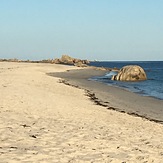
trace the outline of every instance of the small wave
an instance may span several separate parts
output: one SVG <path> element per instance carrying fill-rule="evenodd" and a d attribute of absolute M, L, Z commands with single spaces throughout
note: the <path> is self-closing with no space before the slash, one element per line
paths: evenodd
<path fill-rule="evenodd" d="M 105 77 L 110 78 L 114 75 L 117 75 L 117 72 L 115 71 L 111 71 L 105 75 Z"/>

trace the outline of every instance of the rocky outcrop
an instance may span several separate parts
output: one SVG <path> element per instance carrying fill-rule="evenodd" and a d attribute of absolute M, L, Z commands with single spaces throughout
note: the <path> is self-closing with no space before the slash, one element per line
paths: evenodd
<path fill-rule="evenodd" d="M 123 66 L 125 67 L 121 68 L 117 75 L 114 75 L 112 78 L 112 80 L 129 81 L 137 81 L 146 80 L 147 78 L 145 71 L 140 66 L 134 65 L 129 65 L 127 66 Z"/>
<path fill-rule="evenodd" d="M 34 63 L 44 63 L 59 64 L 74 65 L 78 67 L 87 67 L 89 63 L 89 61 L 88 60 L 84 60 L 73 58 L 67 55 L 62 55 L 62 57 L 61 58 L 51 59 L 47 59 L 35 61 L 27 60 L 10 59 L 0 59 L 0 62 L 19 62 Z"/>
<path fill-rule="evenodd" d="M 80 67 L 86 67 L 87 65 L 88 63 L 89 65 L 89 61 L 88 60 L 84 60 L 73 58 L 67 55 L 62 55 L 62 56 L 59 60 L 58 58 L 54 60 L 54 63 L 58 64 L 62 64 L 73 65 Z"/>

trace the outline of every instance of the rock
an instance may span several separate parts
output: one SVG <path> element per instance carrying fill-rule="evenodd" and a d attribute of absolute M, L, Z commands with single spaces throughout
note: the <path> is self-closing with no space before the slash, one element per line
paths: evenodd
<path fill-rule="evenodd" d="M 74 63 L 74 58 L 71 57 L 67 55 L 62 55 L 61 60 L 60 58 L 61 63 L 73 65 Z"/>
<path fill-rule="evenodd" d="M 85 64 L 81 63 L 83 62 L 78 62 L 74 64 L 75 66 L 80 67 L 87 67 L 89 65 Z"/>
<path fill-rule="evenodd" d="M 59 59 L 55 59 L 54 62 L 54 63 L 58 64 L 62 64 L 73 65 L 80 67 L 86 67 L 89 62 L 88 60 L 84 60 L 73 58 L 67 55 L 61 55 L 63 56 Z"/>
<path fill-rule="evenodd" d="M 111 80 L 115 80 L 126 81 L 137 81 L 146 80 L 147 78 L 145 71 L 140 66 L 136 65 L 127 65 L 129 66 L 125 66 L 121 68 L 117 75 L 114 75 Z"/>

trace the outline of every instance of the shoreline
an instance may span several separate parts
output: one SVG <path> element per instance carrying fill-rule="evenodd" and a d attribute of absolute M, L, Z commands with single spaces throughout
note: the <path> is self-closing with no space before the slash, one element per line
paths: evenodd
<path fill-rule="evenodd" d="M 110 85 L 106 85 L 105 83 L 97 82 L 98 81 L 88 80 L 88 79 L 95 76 L 102 76 L 109 71 L 102 70 L 98 70 L 91 68 L 83 68 L 85 69 L 75 70 L 71 70 L 66 72 L 52 73 L 48 73 L 47 75 L 58 77 L 62 79 L 60 82 L 65 84 L 85 90 L 87 96 L 89 96 L 92 101 L 94 101 L 95 104 L 100 105 L 106 108 L 106 109 L 115 110 L 119 112 L 126 113 L 130 115 L 141 117 L 154 122 L 163 124 L 163 109 L 161 109 L 163 105 L 163 101 L 159 99 L 153 97 L 147 96 L 142 96 L 138 94 L 125 89 L 119 87 L 115 87 Z"/>

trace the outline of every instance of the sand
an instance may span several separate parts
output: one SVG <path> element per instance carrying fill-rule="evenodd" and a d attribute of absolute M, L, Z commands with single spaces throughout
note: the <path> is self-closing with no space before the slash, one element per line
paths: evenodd
<path fill-rule="evenodd" d="M 86 96 L 87 92 L 84 90 L 60 83 L 61 79 L 57 77 L 48 76 L 46 73 L 55 72 L 63 72 L 71 69 L 76 69 L 75 67 L 49 64 L 12 63 L 1 62 L 0 65 L 0 162 L 5 163 L 25 162 L 28 163 L 50 162 L 54 163 L 99 162 L 99 163 L 104 162 L 120 163 L 125 162 L 133 163 L 140 162 L 152 162 L 161 163 L 163 159 L 163 125 L 158 123 L 152 122 L 140 117 L 136 117 L 123 113 L 118 112 L 113 110 L 109 110 L 102 106 L 97 105 Z M 118 97 L 113 93 L 112 100 L 119 101 Z"/>

